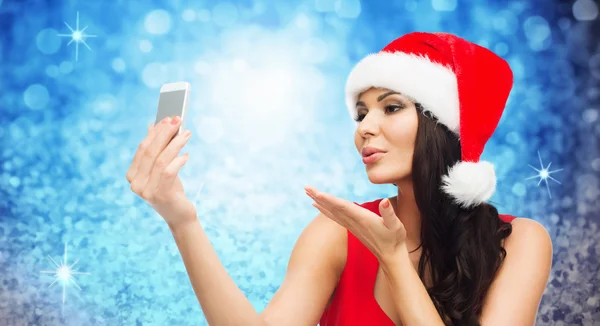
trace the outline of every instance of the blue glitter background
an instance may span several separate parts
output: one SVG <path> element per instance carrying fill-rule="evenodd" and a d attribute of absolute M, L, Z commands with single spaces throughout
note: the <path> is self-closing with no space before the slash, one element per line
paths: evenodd
<path fill-rule="evenodd" d="M 349 200 L 363 202 L 395 194 L 396 187 L 370 184 L 353 144 L 354 125 L 343 104 L 343 86 L 348 72 L 360 58 L 383 47 L 396 37 L 415 30 L 452 32 L 489 48 L 506 59 L 514 70 L 515 85 L 498 129 L 487 146 L 482 158 L 496 163 L 499 183 L 493 202 L 501 212 L 534 219 L 544 224 L 552 235 L 555 254 L 552 273 L 538 315 L 537 325 L 599 325 L 600 313 L 598 217 L 600 213 L 600 150 L 598 145 L 600 97 L 600 22 L 597 4 L 589 0 L 565 1 L 492 1 L 476 3 L 456 0 L 400 1 L 318 0 L 296 1 L 84 1 L 0 0 L 0 325 L 206 325 L 172 236 L 162 219 L 130 190 L 124 174 L 155 116 L 160 84 L 186 79 L 193 85 L 187 127 L 195 133 L 184 149 L 191 157 L 181 172 L 185 190 L 197 206 L 199 216 L 225 267 L 258 311 L 264 308 L 282 281 L 290 252 L 303 227 L 317 214 L 302 186 L 311 185 Z M 68 265 L 78 262 L 72 269 L 89 274 L 74 275 L 79 289 L 69 282 L 63 304 L 62 283 L 49 274 L 64 257 L 66 248 Z M 551 164 L 554 180 L 539 184 L 536 170 Z M 69 26 L 76 30 L 77 18 L 86 43 L 71 42 Z"/>

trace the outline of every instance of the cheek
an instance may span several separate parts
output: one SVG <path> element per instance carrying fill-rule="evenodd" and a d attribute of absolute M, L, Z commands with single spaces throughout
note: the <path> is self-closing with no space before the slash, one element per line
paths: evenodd
<path fill-rule="evenodd" d="M 395 155 L 402 165 L 408 165 L 409 169 L 412 165 L 412 160 L 414 151 L 418 122 L 418 116 L 411 114 L 400 117 L 393 126 L 390 126 L 388 138 L 392 141 L 392 145 L 396 153 Z"/>
<path fill-rule="evenodd" d="M 410 128 L 395 127 L 390 134 L 390 138 L 393 140 L 393 144 L 394 148 L 400 152 L 412 155 L 414 148 L 416 136 L 416 132 L 415 128 L 409 127 Z"/>

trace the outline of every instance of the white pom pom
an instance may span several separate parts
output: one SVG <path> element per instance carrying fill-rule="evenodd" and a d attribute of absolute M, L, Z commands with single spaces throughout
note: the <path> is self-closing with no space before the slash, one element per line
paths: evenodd
<path fill-rule="evenodd" d="M 495 191 L 496 185 L 496 177 L 494 167 L 491 163 L 486 161 L 472 162 L 463 162 L 461 161 L 451 167 L 447 175 L 442 178 L 442 190 L 449 195 L 454 198 L 456 203 L 466 208 L 478 205 L 486 201 L 491 198 Z"/>

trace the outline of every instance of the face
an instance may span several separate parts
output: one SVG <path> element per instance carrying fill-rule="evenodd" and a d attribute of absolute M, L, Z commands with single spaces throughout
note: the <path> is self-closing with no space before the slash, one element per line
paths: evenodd
<path fill-rule="evenodd" d="M 375 184 L 399 184 L 410 177 L 412 170 L 412 163 L 418 124 L 418 114 L 415 104 L 407 97 L 397 92 L 379 88 L 371 88 L 360 94 L 357 104 L 356 117 L 359 123 L 355 133 L 355 144 L 360 156 L 363 148 L 369 146 L 385 151 L 373 158 L 376 161 L 364 163 L 370 181 Z"/>

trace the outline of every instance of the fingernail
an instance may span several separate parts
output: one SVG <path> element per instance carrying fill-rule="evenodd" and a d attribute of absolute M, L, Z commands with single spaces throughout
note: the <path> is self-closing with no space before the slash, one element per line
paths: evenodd
<path fill-rule="evenodd" d="M 390 203 L 388 199 L 384 199 L 383 207 L 386 208 L 388 208 L 390 205 Z"/>
<path fill-rule="evenodd" d="M 171 121 L 171 124 L 176 125 L 179 121 L 180 120 L 179 116 L 175 116 Z"/>
<path fill-rule="evenodd" d="M 160 122 L 163 124 L 168 123 L 170 119 L 170 117 L 166 117 Z"/>

